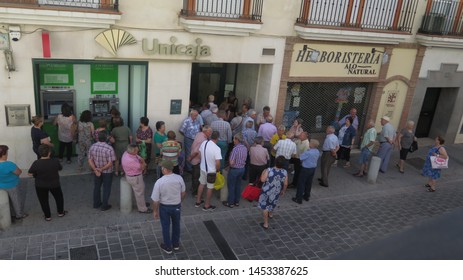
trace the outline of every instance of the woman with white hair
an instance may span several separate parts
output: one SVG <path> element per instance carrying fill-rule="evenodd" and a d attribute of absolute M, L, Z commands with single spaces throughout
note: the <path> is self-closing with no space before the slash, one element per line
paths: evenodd
<path fill-rule="evenodd" d="M 410 120 L 407 123 L 406 127 L 401 130 L 397 138 L 398 145 L 400 153 L 400 161 L 395 165 L 399 168 L 399 172 L 403 174 L 404 172 L 404 163 L 407 158 L 408 153 L 411 146 L 413 142 L 417 139 L 414 134 L 414 122 Z"/>

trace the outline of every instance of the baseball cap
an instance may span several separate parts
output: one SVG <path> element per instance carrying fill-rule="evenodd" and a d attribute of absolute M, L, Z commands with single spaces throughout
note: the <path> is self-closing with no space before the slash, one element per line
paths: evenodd
<path fill-rule="evenodd" d="M 173 170 L 174 167 L 172 162 L 167 160 L 165 160 L 161 162 L 161 166 L 166 169 L 171 170 Z"/>

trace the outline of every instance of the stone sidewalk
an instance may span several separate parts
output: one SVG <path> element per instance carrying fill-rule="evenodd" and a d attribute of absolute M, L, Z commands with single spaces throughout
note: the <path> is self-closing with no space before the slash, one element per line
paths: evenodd
<path fill-rule="evenodd" d="M 193 208 L 193 199 L 190 195 L 183 203 L 181 228 L 182 232 L 181 250 L 169 256 L 161 251 L 158 246 L 162 241 L 160 224 L 151 215 L 140 214 L 135 210 L 129 214 L 119 213 L 119 181 L 114 179 L 111 198 L 112 210 L 102 212 L 91 208 L 92 194 L 92 177 L 88 174 L 62 177 L 63 192 L 65 197 L 65 207 L 70 213 L 61 219 L 54 215 L 52 222 L 44 222 L 31 179 L 22 179 L 22 188 L 26 194 L 26 210 L 31 216 L 0 233 L 0 259 L 77 259 L 79 250 L 85 253 L 81 257 L 93 259 L 220 259 L 229 258 L 230 254 L 224 254 L 224 245 L 231 249 L 231 255 L 238 259 L 328 259 L 412 228 L 441 215 L 463 207 L 462 171 L 463 145 L 447 145 L 451 157 L 450 169 L 444 171 L 437 193 L 427 193 L 422 186 L 427 180 L 420 176 L 419 170 L 407 164 L 405 174 L 400 174 L 394 166 L 398 156 L 398 151 L 394 151 L 389 172 L 380 174 L 376 185 L 367 184 L 365 177 L 360 179 L 351 175 L 356 169 L 333 168 L 329 188 L 320 187 L 315 180 L 310 202 L 299 205 L 290 200 L 296 191 L 290 190 L 281 200 L 269 230 L 265 231 L 260 226 L 261 212 L 244 200 L 240 207 L 232 209 L 221 206 L 219 201 L 213 201 L 219 206 L 215 212 L 204 212 L 199 208 Z M 155 179 L 152 174 L 144 178 L 147 185 L 146 197 L 148 201 Z M 420 150 L 410 155 L 410 160 L 423 158 L 429 148 L 420 146 Z M 204 221 L 212 221 L 219 229 L 218 233 L 209 231 L 205 225 Z M 223 244 L 214 242 L 218 235 L 224 240 Z M 191 181 L 186 174 L 187 189 Z M 357 155 L 353 155 L 352 163 L 356 163 Z M 54 202 L 51 198 L 51 205 L 54 210 Z"/>

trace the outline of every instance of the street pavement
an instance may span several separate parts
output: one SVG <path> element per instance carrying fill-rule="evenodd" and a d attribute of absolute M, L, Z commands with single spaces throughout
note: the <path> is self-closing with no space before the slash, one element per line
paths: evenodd
<path fill-rule="evenodd" d="M 446 145 L 450 158 L 449 169 L 443 171 L 436 192 L 430 193 L 423 187 L 427 178 L 420 176 L 420 170 L 406 163 L 405 174 L 400 174 L 395 166 L 400 152 L 394 150 L 387 174 L 379 174 L 376 184 L 369 184 L 366 178 L 357 178 L 351 175 L 356 171 L 358 152 L 352 155 L 353 166 L 349 168 L 332 168 L 329 188 L 320 187 L 314 178 L 311 200 L 300 205 L 292 202 L 291 197 L 295 195 L 295 190 L 291 188 L 281 200 L 268 230 L 262 229 L 259 224 L 262 220 L 260 211 L 249 202 L 243 200 L 240 206 L 232 209 L 222 206 L 215 195 L 213 203 L 218 206 L 214 212 L 206 212 L 194 207 L 194 200 L 189 191 L 182 205 L 181 238 L 181 250 L 168 256 L 158 248 L 162 240 L 160 222 L 154 220 L 152 214 L 139 214 L 134 205 L 132 213 L 124 214 L 119 211 L 120 186 L 118 177 L 114 177 L 111 198 L 112 209 L 104 212 L 92 208 L 93 177 L 89 172 L 78 173 L 75 165 L 65 165 L 61 178 L 67 216 L 60 218 L 55 214 L 51 223 L 43 219 L 31 178 L 21 178 L 21 189 L 25 195 L 25 210 L 30 216 L 0 233 L 0 259 L 40 259 L 44 260 L 61 259 L 159 259 L 302 259 L 463 259 L 463 230 L 461 223 L 463 216 L 463 145 Z M 428 151 L 430 142 L 420 141 L 420 149 L 409 156 L 410 162 L 420 163 Z M 154 173 L 145 177 L 147 202 L 155 181 Z M 216 224 L 218 231 L 211 231 L 204 222 Z M 190 187 L 190 176 L 186 174 L 185 179 L 188 191 Z M 54 199 L 50 197 L 52 213 L 55 209 Z M 441 253 L 446 248 L 453 248 L 447 253 Z M 318 168 L 316 177 L 321 173 Z"/>

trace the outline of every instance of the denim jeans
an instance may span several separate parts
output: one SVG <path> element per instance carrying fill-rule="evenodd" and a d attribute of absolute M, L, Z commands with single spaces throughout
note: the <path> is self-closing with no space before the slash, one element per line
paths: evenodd
<path fill-rule="evenodd" d="M 170 249 L 174 246 L 175 247 L 179 246 L 180 234 L 180 226 L 181 208 L 181 204 L 175 205 L 165 205 L 161 204 L 159 207 L 159 212 L 161 225 L 162 229 L 163 241 L 166 247 Z M 170 234 L 170 227 L 172 221 L 172 237 Z"/>
<path fill-rule="evenodd" d="M 297 188 L 296 199 L 298 201 L 302 201 L 302 198 L 309 199 L 312 185 L 312 181 L 315 173 L 316 168 L 306 168 L 302 167 L 300 171 L 300 175 L 299 175 Z"/>
<path fill-rule="evenodd" d="M 189 138 L 185 137 L 184 140 L 184 146 L 185 158 L 187 158 L 191 153 L 191 149 L 194 139 Z M 193 171 L 192 170 L 192 166 L 190 162 L 186 160 L 185 163 L 185 170 L 189 172 Z"/>
<path fill-rule="evenodd" d="M 113 174 L 111 173 L 101 173 L 100 177 L 95 176 L 94 183 L 93 203 L 93 207 L 96 208 L 103 207 L 107 207 L 111 191 L 112 182 Z M 101 187 L 103 184 L 103 200 L 101 200 Z"/>
<path fill-rule="evenodd" d="M 228 203 L 231 205 L 239 202 L 241 194 L 241 179 L 244 173 L 245 168 L 230 168 L 227 178 L 228 194 Z"/>

